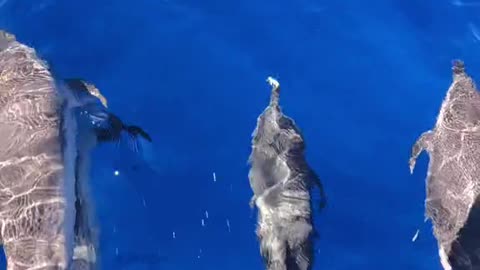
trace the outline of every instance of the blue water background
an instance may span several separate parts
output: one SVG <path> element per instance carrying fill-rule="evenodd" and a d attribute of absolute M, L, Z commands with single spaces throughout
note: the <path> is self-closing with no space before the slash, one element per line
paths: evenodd
<path fill-rule="evenodd" d="M 251 135 L 257 118 L 268 102 L 269 88 L 264 79 L 270 75 L 278 78 L 283 88 L 281 100 L 285 112 L 296 120 L 306 138 L 308 160 L 323 180 L 329 201 L 328 208 L 315 220 L 321 236 L 317 244 L 315 269 L 339 270 L 344 269 L 440 269 L 436 247 L 429 224 L 423 224 L 424 181 L 427 161 L 425 154 L 421 157 L 414 175 L 410 177 L 407 163 L 411 145 L 420 133 L 432 127 L 441 102 L 451 81 L 450 63 L 453 58 L 464 58 L 469 72 L 475 77 L 480 73 L 480 56 L 478 6 L 440 0 L 328 1 L 298 0 L 229 1 L 193 0 L 86 0 L 80 1 L 32 0 L 0 0 L 0 26 L 16 34 L 19 40 L 36 48 L 39 54 L 50 62 L 59 76 L 84 78 L 96 84 L 108 99 L 110 109 L 128 122 L 143 126 L 153 136 L 156 159 L 153 169 L 140 162 L 128 151 L 115 149 L 114 145 L 103 145 L 94 153 L 93 186 L 101 228 L 101 269 L 216 269 L 249 270 L 263 269 L 254 232 L 256 216 L 247 206 L 251 195 L 247 177 Z M 419 227 L 421 231 L 416 242 L 410 241 Z M 112 173 L 117 167 L 121 173 L 118 177 Z"/>

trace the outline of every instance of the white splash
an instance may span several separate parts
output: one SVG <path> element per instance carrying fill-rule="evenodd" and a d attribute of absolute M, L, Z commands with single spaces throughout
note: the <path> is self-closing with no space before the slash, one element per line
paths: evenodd
<path fill-rule="evenodd" d="M 480 2 L 464 2 L 461 0 L 454 0 L 450 3 L 452 3 L 452 5 L 460 7 L 466 7 L 470 6 L 471 7 L 476 6 L 480 6 Z"/>
<path fill-rule="evenodd" d="M 205 216 L 208 220 L 209 217 L 209 214 L 207 210 L 205 212 Z"/>
<path fill-rule="evenodd" d="M 201 223 L 204 228 L 205 225 L 205 220 L 203 219 L 201 219 Z"/>
<path fill-rule="evenodd" d="M 471 31 L 471 32 L 474 37 L 476 41 L 480 41 L 480 33 L 478 29 L 473 23 L 469 23 L 469 27 Z"/>
<path fill-rule="evenodd" d="M 119 171 L 117 170 L 115 170 L 114 173 L 115 176 L 118 176 L 119 175 Z"/>
<path fill-rule="evenodd" d="M 418 228 L 415 234 L 412 239 L 412 242 L 415 242 L 417 239 L 419 235 L 419 231 L 420 231 Z"/>
<path fill-rule="evenodd" d="M 213 181 L 216 182 L 217 181 L 216 177 L 216 173 L 214 171 L 213 174 Z"/>
<path fill-rule="evenodd" d="M 176 233 L 174 232 L 172 233 L 173 239 L 176 239 Z"/>
<path fill-rule="evenodd" d="M 275 79 L 273 77 L 269 76 L 266 81 L 274 88 L 278 88 L 279 86 L 279 82 Z"/>
<path fill-rule="evenodd" d="M 226 221 L 227 227 L 229 232 L 231 232 L 230 222 L 229 219 L 226 219 Z"/>

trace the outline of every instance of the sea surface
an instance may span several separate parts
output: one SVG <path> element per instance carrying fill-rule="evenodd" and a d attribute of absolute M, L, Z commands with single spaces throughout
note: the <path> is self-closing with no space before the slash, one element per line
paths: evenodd
<path fill-rule="evenodd" d="M 93 155 L 92 185 L 100 227 L 101 270 L 130 270 L 259 270 L 264 269 L 255 235 L 256 213 L 248 205 L 252 192 L 249 185 L 247 160 L 250 153 L 250 142 L 257 118 L 268 103 L 270 87 L 265 81 L 269 75 L 278 79 L 282 87 L 281 103 L 285 113 L 296 120 L 306 139 L 308 161 L 323 181 L 328 198 L 328 207 L 314 219 L 320 235 L 315 248 L 315 270 L 429 270 L 440 269 L 436 242 L 432 235 L 431 224 L 424 221 L 425 175 L 428 159 L 425 154 L 421 156 L 414 174 L 409 174 L 408 161 L 411 147 L 419 134 L 433 127 L 442 100 L 451 82 L 451 60 L 464 59 L 469 74 L 480 80 L 480 1 L 412 0 L 346 0 L 342 1 L 288 0 L 140 0 L 136 1 L 114 0 L 0 0 L 0 27 L 14 33 L 20 41 L 34 47 L 40 56 L 48 61 L 59 76 L 83 78 L 95 84 L 107 98 L 110 110 L 127 122 L 141 126 L 152 136 L 153 144 L 139 155 L 122 146 L 111 144 L 99 146 Z"/>

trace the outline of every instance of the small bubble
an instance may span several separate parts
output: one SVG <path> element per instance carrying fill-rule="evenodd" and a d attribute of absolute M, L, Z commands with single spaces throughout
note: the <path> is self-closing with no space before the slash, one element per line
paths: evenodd
<path fill-rule="evenodd" d="M 230 222 L 229 219 L 226 219 L 226 221 L 227 227 L 229 232 L 231 232 Z"/>

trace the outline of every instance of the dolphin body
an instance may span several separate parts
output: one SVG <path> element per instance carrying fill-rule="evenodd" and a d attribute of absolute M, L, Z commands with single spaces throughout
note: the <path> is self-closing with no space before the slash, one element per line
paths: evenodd
<path fill-rule="evenodd" d="M 62 85 L 68 93 L 73 102 L 74 111 L 79 123 L 77 141 L 78 148 L 75 171 L 75 192 L 76 198 L 75 203 L 76 215 L 74 229 L 74 250 L 70 270 L 93 270 L 98 268 L 99 251 L 98 242 L 98 227 L 95 221 L 94 203 L 89 190 L 89 172 L 90 174 L 91 153 L 98 143 L 114 142 L 119 140 L 121 132 L 125 132 L 134 139 L 138 136 L 142 136 L 151 142 L 150 136 L 140 127 L 127 125 L 115 115 L 107 110 L 107 100 L 94 85 L 80 79 L 65 79 Z"/>
<path fill-rule="evenodd" d="M 88 107 L 95 107 L 96 97 L 89 92 L 87 93 L 82 92 L 83 88 L 78 88 L 78 85 L 72 85 L 68 79 L 59 84 L 69 96 L 72 104 L 72 112 L 76 117 L 78 125 L 77 129 L 78 131 L 76 139 L 77 147 L 77 154 L 75 162 L 75 214 L 74 231 L 74 244 L 72 260 L 69 267 L 70 270 L 94 270 L 98 268 L 99 249 L 98 236 L 98 227 L 96 223 L 94 202 L 89 189 L 91 152 L 92 152 L 97 143 L 95 134 L 88 125 L 83 125 L 79 118 L 78 112 L 87 113 Z M 106 104 L 106 99 L 98 92 L 102 99 L 98 98 Z M 77 82 L 83 83 L 81 80 Z"/>
<path fill-rule="evenodd" d="M 434 232 L 438 245 L 441 264 L 445 270 L 467 270 L 480 269 L 480 254 L 478 250 L 480 246 L 480 107 L 480 95 L 471 77 L 467 75 L 463 62 L 456 60 L 453 64 L 453 81 L 441 106 L 439 114 L 434 128 L 421 134 L 412 147 L 409 164 L 411 174 L 413 172 L 417 158 L 424 149 L 428 153 L 429 159 L 428 172 L 426 180 L 426 217 L 432 220 Z"/>
<path fill-rule="evenodd" d="M 139 127 L 126 125 L 117 117 L 106 110 L 107 105 L 106 100 L 94 86 L 77 79 L 58 81 L 54 79 L 49 66 L 37 56 L 35 50 L 17 41 L 14 35 L 0 30 L 0 220 L 1 228 L 0 235 L 7 260 L 7 270 L 28 269 L 67 269 L 76 270 L 97 268 L 98 245 L 93 203 L 89 194 L 88 185 L 90 166 L 90 153 L 97 143 L 118 140 L 121 132 L 125 131 L 133 138 L 141 136 L 150 141 L 149 135 Z M 88 125 L 78 115 L 79 110 L 85 113 Z"/>
<path fill-rule="evenodd" d="M 35 50 L 17 41 L 15 36 L 4 31 L 0 31 L 0 211 L 1 237 L 7 261 L 7 269 L 12 270 L 37 269 L 66 269 L 73 254 L 75 210 L 75 163 L 77 147 L 75 138 L 76 134 L 76 122 L 69 108 L 66 96 L 58 89 L 47 64 L 37 57 Z"/>
<path fill-rule="evenodd" d="M 249 174 L 249 181 L 254 194 L 250 204 L 256 206 L 258 210 L 258 220 L 256 233 L 260 243 L 260 251 L 268 270 L 307 270 L 312 269 L 314 256 L 313 247 L 313 239 L 315 232 L 313 224 L 311 198 L 311 190 L 315 185 L 319 187 L 321 195 L 321 209 L 325 206 L 326 200 L 320 180 L 306 162 L 304 154 L 305 147 L 304 138 L 292 119 L 284 115 L 279 105 L 279 99 L 280 87 L 278 82 L 269 77 L 268 81 L 272 87 L 270 103 L 263 113 L 258 117 L 256 129 L 253 133 L 252 150 L 249 160 L 251 167 Z"/>

